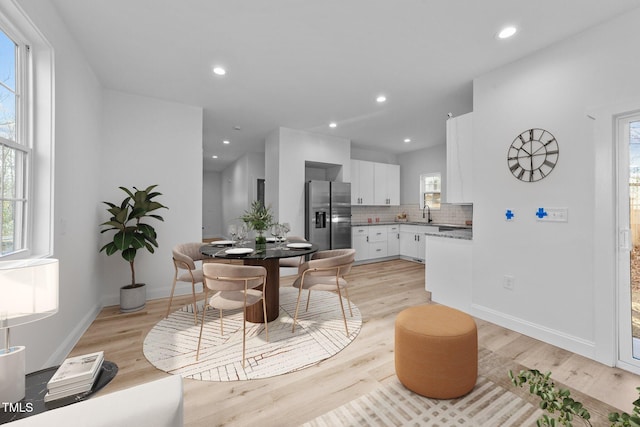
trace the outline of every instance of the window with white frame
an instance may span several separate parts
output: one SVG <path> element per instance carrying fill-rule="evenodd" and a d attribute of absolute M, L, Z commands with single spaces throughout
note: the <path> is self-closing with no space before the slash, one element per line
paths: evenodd
<path fill-rule="evenodd" d="M 438 209 L 441 205 L 441 174 L 439 173 L 420 174 L 420 209 L 424 208 L 426 204 L 432 209 Z"/>
<path fill-rule="evenodd" d="M 23 110 L 25 87 L 23 75 L 24 63 L 23 59 L 27 56 L 27 45 L 19 45 L 4 32 L 0 30 L 0 201 L 2 207 L 0 211 L 0 257 L 26 249 L 27 204 L 28 200 L 27 193 L 29 167 L 31 154 L 25 139 Z"/>
<path fill-rule="evenodd" d="M 53 49 L 29 18 L 14 0 L 0 1 L 0 226 L 0 259 L 6 259 L 50 256 L 53 250 Z"/>

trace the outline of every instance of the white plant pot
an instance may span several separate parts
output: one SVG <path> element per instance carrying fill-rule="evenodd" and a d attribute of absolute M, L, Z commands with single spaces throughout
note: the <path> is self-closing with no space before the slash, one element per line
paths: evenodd
<path fill-rule="evenodd" d="M 134 286 L 128 285 L 120 288 L 120 311 L 124 313 L 133 312 L 143 309 L 146 303 L 146 284 L 137 284 Z"/>

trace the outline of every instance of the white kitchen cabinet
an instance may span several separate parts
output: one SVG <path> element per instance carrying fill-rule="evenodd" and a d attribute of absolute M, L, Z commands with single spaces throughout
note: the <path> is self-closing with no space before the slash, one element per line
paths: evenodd
<path fill-rule="evenodd" d="M 425 254 L 425 232 L 432 231 L 437 231 L 438 227 L 434 226 L 408 225 L 402 224 L 400 227 L 400 256 L 411 259 L 416 261 L 423 262 Z"/>
<path fill-rule="evenodd" d="M 451 118 L 446 121 L 446 164 L 447 168 L 446 179 L 446 195 L 445 200 L 449 203 L 468 203 L 472 202 L 472 172 L 473 160 L 472 155 L 473 117 L 473 113 L 468 113 L 457 117 Z"/>
<path fill-rule="evenodd" d="M 379 163 L 374 163 L 374 205 L 399 205 L 400 181 L 400 169 L 399 165 Z"/>
<path fill-rule="evenodd" d="M 352 245 L 356 252 L 356 261 L 371 260 L 399 255 L 399 247 L 398 226 L 394 225 L 367 225 L 365 226 L 356 226 L 352 227 Z"/>
<path fill-rule="evenodd" d="M 355 160 L 351 160 L 351 172 L 352 176 L 351 189 L 351 205 L 374 205 L 374 162 Z"/>
<path fill-rule="evenodd" d="M 400 225 L 387 225 L 387 256 L 398 256 L 400 253 Z"/>
<path fill-rule="evenodd" d="M 356 250 L 355 259 L 357 261 L 369 259 L 369 245 L 368 238 L 369 226 L 361 226 L 359 227 L 352 227 L 352 247 Z"/>
<path fill-rule="evenodd" d="M 351 172 L 352 176 L 351 189 L 351 205 L 369 205 L 367 206 L 382 205 L 388 206 L 395 205 L 399 205 L 400 197 L 400 169 L 399 165 L 388 164 L 357 160 L 351 160 Z"/>
<path fill-rule="evenodd" d="M 387 230 L 386 226 L 382 225 L 383 226 L 377 225 L 379 226 L 369 226 L 369 259 L 381 258 L 387 256 Z"/>

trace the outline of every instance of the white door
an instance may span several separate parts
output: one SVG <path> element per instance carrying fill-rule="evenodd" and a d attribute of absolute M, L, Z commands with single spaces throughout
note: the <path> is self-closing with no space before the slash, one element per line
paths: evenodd
<path fill-rule="evenodd" d="M 622 117 L 617 119 L 618 175 L 618 267 L 619 360 L 640 373 L 640 112 Z"/>

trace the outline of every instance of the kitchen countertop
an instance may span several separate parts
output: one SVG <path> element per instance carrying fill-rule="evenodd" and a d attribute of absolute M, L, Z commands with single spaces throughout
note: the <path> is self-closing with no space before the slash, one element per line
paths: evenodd
<path fill-rule="evenodd" d="M 428 231 L 423 234 L 430 236 L 450 238 L 468 240 L 472 240 L 472 226 L 452 224 L 431 223 L 416 221 L 401 222 L 397 221 L 384 221 L 386 222 L 362 223 L 352 223 L 352 227 L 370 226 L 391 225 L 403 224 L 408 225 L 414 225 L 436 227 L 442 227 L 453 228 L 455 229 L 443 231 Z"/>
<path fill-rule="evenodd" d="M 466 228 L 464 229 L 450 230 L 446 231 L 430 232 L 423 233 L 428 236 L 442 237 L 449 238 L 467 240 L 472 240 L 472 228 Z"/>

